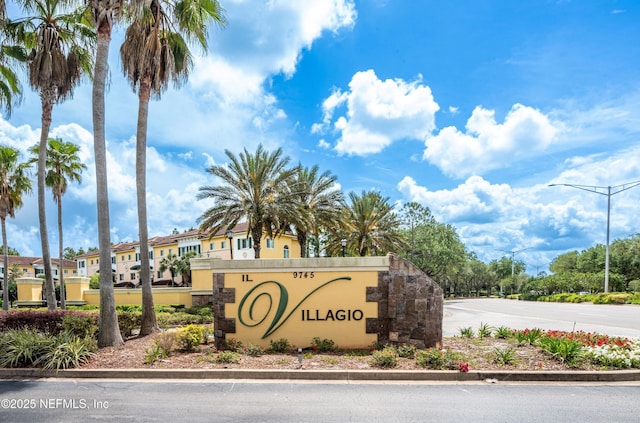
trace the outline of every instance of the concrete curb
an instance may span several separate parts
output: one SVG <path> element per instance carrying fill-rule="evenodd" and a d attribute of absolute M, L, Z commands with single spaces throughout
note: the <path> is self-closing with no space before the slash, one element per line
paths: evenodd
<path fill-rule="evenodd" d="M 235 369 L 211 369 L 207 370 L 193 369 L 74 369 L 56 371 L 37 369 L 0 369 L 0 379 L 30 379 L 53 378 L 104 379 L 182 379 L 191 380 L 198 379 L 205 380 L 252 379 L 256 380 L 359 381 L 481 381 L 536 382 L 640 382 L 640 370 L 553 372 L 533 371 L 472 371 L 465 373 L 454 371 L 389 370 L 385 371 L 357 370 L 261 370 Z"/>

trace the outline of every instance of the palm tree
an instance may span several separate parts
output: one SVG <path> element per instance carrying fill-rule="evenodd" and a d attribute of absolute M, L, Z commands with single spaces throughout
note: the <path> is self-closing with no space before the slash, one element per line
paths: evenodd
<path fill-rule="evenodd" d="M 13 21 L 7 20 L 6 28 L 12 40 L 28 52 L 27 61 L 29 84 L 40 95 L 42 110 L 42 124 L 39 148 L 37 177 L 40 233 L 45 274 L 45 291 L 49 310 L 55 309 L 56 305 L 46 218 L 45 201 L 45 182 L 47 147 L 47 141 L 51 124 L 53 105 L 71 96 L 75 87 L 80 81 L 83 74 L 90 74 L 92 62 L 90 49 L 94 38 L 91 28 L 84 23 L 83 10 L 78 9 L 68 13 L 68 3 L 63 0 L 31 0 L 22 2 L 25 12 L 34 14 Z"/>
<path fill-rule="evenodd" d="M 48 145 L 46 166 L 47 170 L 45 181 L 46 185 L 51 188 L 54 200 L 57 205 L 59 244 L 59 272 L 60 294 L 60 304 L 62 309 L 66 309 L 64 278 L 64 251 L 62 224 L 62 197 L 66 192 L 69 181 L 81 183 L 81 172 L 87 168 L 85 164 L 81 162 L 78 155 L 79 149 L 79 145 L 56 138 L 48 140 Z M 31 149 L 32 153 L 38 154 L 39 146 L 37 145 Z"/>
<path fill-rule="evenodd" d="M 140 252 L 142 295 L 142 318 L 140 336 L 159 331 L 155 313 L 149 270 L 148 235 L 146 196 L 146 155 L 148 106 L 151 95 L 159 98 L 171 79 L 177 87 L 186 80 L 192 62 L 187 43 L 183 35 L 200 43 L 204 50 L 207 46 L 206 28 L 209 21 L 224 24 L 221 7 L 217 0 L 181 0 L 174 3 L 163 0 L 150 0 L 137 15 L 126 31 L 125 40 L 120 50 L 123 69 L 134 90 L 138 90 L 139 104 L 136 141 L 136 182 Z"/>
<path fill-rule="evenodd" d="M 22 198 L 23 195 L 31 192 L 31 181 L 27 173 L 30 166 L 28 162 L 21 163 L 19 160 L 19 151 L 10 147 L 0 146 L 0 218 L 2 229 L 2 236 L 4 256 L 3 295 L 3 310 L 8 310 L 9 304 L 8 273 L 8 247 L 6 231 L 6 216 L 15 217 L 15 210 L 21 207 L 23 203 Z"/>
<path fill-rule="evenodd" d="M 299 165 L 294 181 L 298 195 L 296 199 L 297 205 L 297 215 L 293 224 L 301 250 L 301 258 L 309 257 L 308 237 L 311 233 L 317 238 L 323 228 L 340 227 L 341 211 L 344 206 L 344 197 L 342 191 L 338 189 L 336 185 L 337 177 L 326 171 L 320 174 L 318 166 L 307 168 Z M 316 255 L 320 252 L 316 251 Z"/>
<path fill-rule="evenodd" d="M 169 270 L 171 275 L 171 285 L 174 286 L 175 282 L 174 278 L 176 273 L 177 273 L 178 267 L 179 258 L 174 254 L 169 254 L 168 256 L 163 258 L 160 262 L 159 270 L 163 273 L 167 270 Z"/>
<path fill-rule="evenodd" d="M 260 144 L 253 155 L 246 150 L 237 157 L 229 151 L 224 150 L 231 163 L 224 165 L 214 165 L 207 169 L 207 172 L 221 179 L 223 184 L 219 186 L 204 186 L 199 188 L 198 199 L 214 199 L 215 205 L 204 212 L 198 219 L 201 231 L 209 231 L 213 234 L 226 227 L 233 227 L 243 218 L 248 222 L 248 235 L 252 236 L 256 260 L 260 258 L 261 238 L 264 231 L 272 238 L 283 232 L 286 228 L 287 223 L 292 221 L 296 211 L 295 200 L 298 194 L 292 180 L 298 168 L 287 168 L 290 159 L 282 156 L 282 148 L 268 154 Z"/>
<path fill-rule="evenodd" d="M 11 53 L 20 55 L 20 52 L 6 45 L 4 40 L 0 49 L 0 109 L 4 110 L 8 116 L 11 116 L 13 105 L 20 103 L 21 100 L 22 90 L 20 82 L 14 70 L 9 65 L 8 60 Z M 4 22 L 4 17 L 2 19 Z"/>
<path fill-rule="evenodd" d="M 105 129 L 105 89 L 108 70 L 108 61 L 109 47 L 113 25 L 120 19 L 124 0 L 85 0 L 91 14 L 91 21 L 96 31 L 97 37 L 97 43 L 92 94 L 92 111 L 94 138 L 94 149 L 96 172 L 97 211 L 99 247 L 100 255 L 100 310 L 98 347 L 121 345 L 124 344 L 119 328 L 115 306 L 115 300 L 112 281 L 111 253 L 108 190 L 106 160 Z"/>
<path fill-rule="evenodd" d="M 383 254 L 390 252 L 398 252 L 408 246 L 402 237 L 400 231 L 401 221 L 393 210 L 394 206 L 389 203 L 389 198 L 384 198 L 376 191 L 362 192 L 361 197 L 351 191 L 349 195 L 351 203 L 345 210 L 345 225 L 343 231 L 334 231 L 326 248 L 335 256 L 341 248 L 341 239 L 346 239 L 347 243 L 346 249 L 360 256 L 365 256 Z"/>

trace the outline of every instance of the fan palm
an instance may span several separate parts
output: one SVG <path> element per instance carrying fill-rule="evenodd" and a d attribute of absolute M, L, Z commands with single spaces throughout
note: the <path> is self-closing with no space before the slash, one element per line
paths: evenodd
<path fill-rule="evenodd" d="M 91 15 L 91 22 L 95 29 L 97 37 L 93 85 L 92 90 L 92 110 L 94 141 L 94 150 L 96 173 L 96 185 L 99 252 L 100 256 L 100 310 L 98 346 L 102 347 L 120 345 L 124 343 L 118 326 L 112 276 L 108 189 L 106 159 L 105 126 L 105 91 L 108 68 L 108 60 L 110 40 L 113 27 L 120 19 L 125 0 L 84 0 Z M 137 0 L 134 3 L 141 3 Z"/>
<path fill-rule="evenodd" d="M 345 221 L 344 232 L 334 231 L 326 248 L 335 256 L 342 247 L 339 241 L 343 238 L 347 240 L 347 250 L 351 251 L 360 256 L 383 254 L 390 252 L 398 252 L 407 246 L 399 230 L 401 223 L 388 199 L 383 197 L 377 191 L 362 192 L 361 197 L 351 191 L 349 195 L 351 205 L 344 209 Z"/>
<path fill-rule="evenodd" d="M 299 166 L 294 181 L 298 195 L 296 199 L 297 213 L 293 223 L 297 239 L 301 249 L 301 257 L 309 257 L 308 236 L 313 235 L 317 238 L 323 228 L 340 227 L 341 211 L 344 206 L 344 197 L 342 192 L 336 185 L 337 177 L 326 171 L 320 174 L 317 165 L 310 168 Z M 319 251 L 314 253 L 317 257 Z"/>
<path fill-rule="evenodd" d="M 146 196 L 146 156 L 148 107 L 150 96 L 159 97 L 172 80 L 177 87 L 185 81 L 192 63 L 186 40 L 192 39 L 198 42 L 205 50 L 207 46 L 207 23 L 212 22 L 224 24 L 221 5 L 215 0 L 181 0 L 175 3 L 162 0 L 152 0 L 147 3 L 135 14 L 134 19 L 126 30 L 125 39 L 120 51 L 123 69 L 134 90 L 138 92 L 139 104 L 136 143 L 136 183 L 140 248 L 140 276 L 142 287 L 142 321 L 140 335 L 146 335 L 159 330 L 156 319 L 150 277 Z"/>
<path fill-rule="evenodd" d="M 42 115 L 42 123 L 38 157 L 38 166 L 37 179 L 40 233 L 45 274 L 45 290 L 49 309 L 55 309 L 56 305 L 46 218 L 45 201 L 45 182 L 47 147 L 47 141 L 51 124 L 53 105 L 71 96 L 75 87 L 80 81 L 83 74 L 90 74 L 92 62 L 91 49 L 94 38 L 94 34 L 91 28 L 85 24 L 82 8 L 68 12 L 69 3 L 62 0 L 27 0 L 22 2 L 26 14 L 34 13 L 19 19 L 6 21 L 6 29 L 12 41 L 24 48 L 27 53 L 27 68 L 30 86 L 37 91 L 41 99 Z"/>
<path fill-rule="evenodd" d="M 260 257 L 262 233 L 264 233 L 273 238 L 286 229 L 286 225 L 296 213 L 295 202 L 297 194 L 292 181 L 298 168 L 287 168 L 290 159 L 283 156 L 282 149 L 269 153 L 260 145 L 253 155 L 246 150 L 237 157 L 227 149 L 225 152 L 230 161 L 227 165 L 213 165 L 206 171 L 222 180 L 222 186 L 204 186 L 199 189 L 198 199 L 211 199 L 215 202 L 214 206 L 206 210 L 198 219 L 201 231 L 209 231 L 213 234 L 226 227 L 233 227 L 244 218 L 248 224 L 248 235 L 252 236 L 256 260 Z"/>
<path fill-rule="evenodd" d="M 69 182 L 81 183 L 81 172 L 87 168 L 85 164 L 81 162 L 78 155 L 79 149 L 79 145 L 56 138 L 48 140 L 47 158 L 46 165 L 47 171 L 45 180 L 46 186 L 51 187 L 54 200 L 57 205 L 59 244 L 59 266 L 60 300 L 61 308 L 66 308 L 64 277 L 64 249 L 62 223 L 62 197 L 66 192 Z M 39 146 L 35 145 L 30 151 L 37 155 L 39 151 Z"/>
<path fill-rule="evenodd" d="M 8 311 L 9 303 L 8 274 L 8 247 L 6 229 L 6 217 L 15 217 L 15 210 L 20 208 L 23 203 L 22 199 L 23 195 L 31 192 L 31 180 L 27 173 L 30 166 L 28 162 L 19 162 L 20 156 L 18 150 L 4 146 L 0 146 L 0 218 L 2 229 L 2 235 L 4 258 L 3 293 L 3 309 Z"/>

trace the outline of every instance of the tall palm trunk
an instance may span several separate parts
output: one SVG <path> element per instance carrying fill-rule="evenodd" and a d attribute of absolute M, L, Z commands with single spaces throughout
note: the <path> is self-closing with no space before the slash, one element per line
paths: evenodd
<path fill-rule="evenodd" d="M 297 238 L 300 248 L 300 257 L 302 258 L 306 258 L 310 255 L 308 254 L 307 237 L 307 233 L 301 230 L 297 230 L 296 233 Z"/>
<path fill-rule="evenodd" d="M 3 310 L 9 310 L 9 297 L 8 274 L 8 248 L 6 230 L 6 217 L 2 217 L 1 220 L 2 231 L 3 253 L 4 266 L 3 283 Z"/>
<path fill-rule="evenodd" d="M 112 277 L 109 212 L 105 135 L 105 85 L 108 68 L 108 58 L 111 30 L 109 22 L 104 22 L 98 29 L 96 56 L 92 97 L 94 140 L 94 148 L 96 171 L 98 236 L 99 240 L 100 262 L 99 266 L 100 274 L 100 322 L 98 342 L 99 347 L 122 345 L 124 342 L 119 329 L 116 311 Z"/>
<path fill-rule="evenodd" d="M 142 292 L 142 318 L 140 335 L 144 336 L 159 331 L 154 306 L 152 287 L 150 279 L 150 265 L 148 241 L 148 230 L 146 196 L 146 145 L 148 110 L 150 95 L 150 76 L 146 75 L 141 79 L 139 93 L 139 104 L 136 141 L 136 178 L 137 204 L 140 244 L 140 276 Z"/>
<path fill-rule="evenodd" d="M 62 219 L 62 205 L 61 196 L 58 196 L 57 204 L 58 218 L 59 249 L 59 273 L 60 295 L 60 305 L 61 309 L 66 309 L 66 298 L 64 280 L 64 267 L 63 244 Z"/>
<path fill-rule="evenodd" d="M 53 103 L 47 93 L 41 93 L 42 113 L 42 122 L 41 135 L 38 158 L 37 182 L 38 188 L 38 206 L 41 244 L 45 278 L 45 294 L 47 302 L 47 308 L 50 310 L 56 310 L 56 304 L 55 289 L 52 272 L 51 259 L 48 237 L 45 202 L 46 187 L 45 183 L 46 171 L 47 143 L 51 122 Z"/>

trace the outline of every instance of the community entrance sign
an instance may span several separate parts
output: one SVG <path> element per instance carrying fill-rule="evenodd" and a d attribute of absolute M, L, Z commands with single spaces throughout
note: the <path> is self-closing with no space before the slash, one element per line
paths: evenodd
<path fill-rule="evenodd" d="M 412 343 L 421 347 L 438 345 L 442 337 L 442 291 L 433 281 L 409 263 L 396 256 L 381 257 L 346 258 L 274 259 L 235 261 L 216 259 L 193 259 L 191 263 L 195 285 L 197 279 L 208 278 L 212 284 L 211 299 L 213 304 L 216 341 L 221 344 L 224 339 L 234 338 L 246 345 L 251 344 L 269 347 L 271 341 L 287 340 L 292 346 L 308 347 L 314 338 L 329 339 L 342 348 L 363 348 L 371 346 L 374 342 Z"/>

